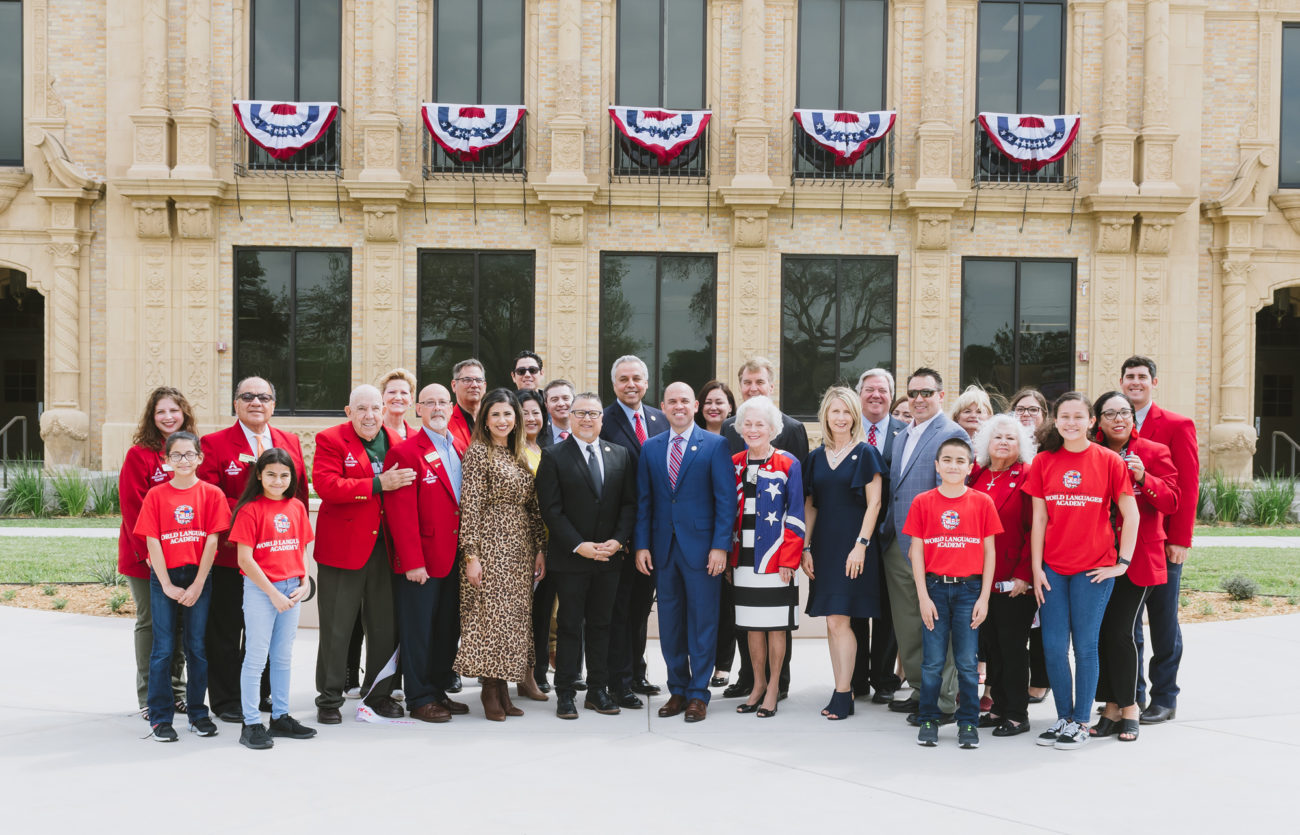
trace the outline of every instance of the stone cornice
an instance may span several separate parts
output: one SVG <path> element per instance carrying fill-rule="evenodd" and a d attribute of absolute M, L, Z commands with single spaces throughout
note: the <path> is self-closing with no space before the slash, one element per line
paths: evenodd
<path fill-rule="evenodd" d="M 589 203 L 593 201 L 599 188 L 598 184 L 576 183 L 559 183 L 537 182 L 529 185 L 541 203 Z"/>
<path fill-rule="evenodd" d="M 346 193 L 351 199 L 365 201 L 382 201 L 387 202 L 404 201 L 411 197 L 413 189 L 409 181 L 365 180 L 344 180 L 342 184 Z"/>
<path fill-rule="evenodd" d="M 770 208 L 777 206 L 789 190 L 784 187 L 723 186 L 718 189 L 723 204 L 732 207 L 747 207 Z"/>
<path fill-rule="evenodd" d="M 903 209 L 926 210 L 945 210 L 955 211 L 963 208 L 968 198 L 973 198 L 973 191 L 963 189 L 946 191 L 922 189 L 908 189 L 901 192 L 901 204 Z"/>
<path fill-rule="evenodd" d="M 1283 189 L 1271 195 L 1270 200 L 1275 207 L 1281 212 L 1294 231 L 1300 235 L 1300 190 L 1294 189 Z"/>
<path fill-rule="evenodd" d="M 1182 214 L 1189 208 L 1196 198 L 1192 196 L 1182 195 L 1113 195 L 1091 194 L 1080 201 L 1082 211 L 1101 214 L 1123 214 L 1144 213 L 1149 215 L 1156 214 Z M 981 196 L 981 209 L 985 198 Z"/>
<path fill-rule="evenodd" d="M 147 178 L 122 178 L 109 180 L 109 184 L 116 192 L 129 199 L 163 199 L 168 198 L 198 200 L 219 200 L 233 195 L 234 186 L 230 181 Z"/>

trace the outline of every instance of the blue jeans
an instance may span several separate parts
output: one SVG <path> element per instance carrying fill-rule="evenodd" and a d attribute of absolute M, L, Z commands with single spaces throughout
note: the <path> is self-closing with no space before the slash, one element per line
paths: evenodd
<path fill-rule="evenodd" d="M 1149 670 L 1150 684 L 1150 704 L 1176 709 L 1178 694 L 1177 676 L 1183 650 L 1181 630 L 1179 622 L 1179 604 L 1182 564 L 1167 563 L 1168 578 L 1166 584 L 1151 587 L 1145 606 L 1150 628 L 1152 653 Z M 1135 638 L 1138 654 L 1137 698 L 1139 703 L 1147 703 L 1147 683 L 1143 675 L 1144 636 L 1140 609 L 1135 625 Z"/>
<path fill-rule="evenodd" d="M 156 575 L 150 572 L 150 605 L 153 623 L 153 637 L 150 657 L 147 698 L 151 725 L 173 722 L 175 709 L 172 686 L 172 662 L 175 651 L 177 627 L 182 626 L 184 646 L 189 671 L 186 692 L 189 719 L 195 720 L 208 716 L 209 712 L 204 702 L 207 686 L 208 671 L 204 638 L 211 596 L 211 577 L 207 578 L 202 591 L 193 606 L 184 606 L 166 595 Z M 194 581 L 198 572 L 197 564 L 167 569 L 172 585 L 187 589 Z"/>
<path fill-rule="evenodd" d="M 268 595 L 251 580 L 244 577 L 243 606 L 245 629 L 245 652 L 240 675 L 241 708 L 245 725 L 261 724 L 261 714 L 259 708 L 261 674 L 269 659 L 269 674 L 273 719 L 287 714 L 293 641 L 295 637 L 302 608 L 299 604 L 279 613 Z M 299 578 L 295 577 L 273 583 L 274 587 L 287 597 L 299 586 Z"/>
<path fill-rule="evenodd" d="M 937 611 L 933 629 L 922 629 L 922 675 L 918 719 L 937 721 L 940 713 L 938 703 L 944 666 L 950 652 L 956 669 L 959 699 L 956 709 L 956 721 L 962 724 L 977 724 L 979 716 L 979 701 L 977 661 L 978 630 L 970 627 L 973 607 L 980 594 L 982 578 L 978 577 L 961 582 L 949 583 L 926 577 L 927 592 Z"/>
<path fill-rule="evenodd" d="M 1039 611 L 1046 666 L 1059 719 L 1071 720 L 1080 724 L 1088 724 L 1098 684 L 1099 672 L 1098 646 L 1101 622 L 1114 584 L 1113 578 L 1095 584 L 1086 572 L 1063 576 L 1044 564 L 1043 569 L 1051 589 L 1044 593 L 1044 601 Z M 1072 676 L 1069 657 L 1072 642 L 1076 669 Z"/>

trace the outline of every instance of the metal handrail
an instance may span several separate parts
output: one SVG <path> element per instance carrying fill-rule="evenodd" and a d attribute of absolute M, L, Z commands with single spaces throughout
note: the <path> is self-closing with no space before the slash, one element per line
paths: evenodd
<path fill-rule="evenodd" d="M 1277 440 L 1280 435 L 1291 447 L 1290 463 L 1292 476 L 1296 476 L 1296 455 L 1300 450 L 1300 443 L 1298 443 L 1285 432 L 1278 430 L 1274 430 L 1271 434 L 1271 449 L 1270 474 L 1275 475 L 1277 471 L 1276 466 Z"/>
<path fill-rule="evenodd" d="M 16 424 L 21 423 L 22 427 L 21 435 L 22 451 L 22 460 L 26 462 L 28 446 L 27 442 L 28 418 L 24 415 L 19 415 L 10 419 L 0 431 L 0 464 L 3 468 L 3 484 L 7 489 L 7 482 L 9 459 L 8 449 L 9 437 L 9 432 Z"/>

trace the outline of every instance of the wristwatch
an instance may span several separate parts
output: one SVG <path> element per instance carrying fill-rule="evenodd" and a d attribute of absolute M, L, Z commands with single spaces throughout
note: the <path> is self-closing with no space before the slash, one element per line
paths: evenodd
<path fill-rule="evenodd" d="M 859 536 L 856 541 L 865 547 L 869 546 L 870 542 L 869 538 Z"/>
<path fill-rule="evenodd" d="M 1131 565 L 1131 560 L 1126 558 L 1121 557 L 1117 557 L 1117 563 L 1126 566 L 1126 567 Z"/>

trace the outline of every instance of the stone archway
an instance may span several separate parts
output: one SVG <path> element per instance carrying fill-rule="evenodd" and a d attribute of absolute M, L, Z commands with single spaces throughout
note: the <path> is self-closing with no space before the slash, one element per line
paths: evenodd
<path fill-rule="evenodd" d="M 40 459 L 43 453 L 43 444 L 39 430 L 39 421 L 44 402 L 45 380 L 45 298 L 29 283 L 26 272 L 0 265 L 0 430 L 17 417 L 25 417 L 25 446 L 28 457 Z M 6 452 L 11 460 L 22 456 L 24 447 L 22 423 L 15 423 L 7 434 L 7 450 L 0 449 L 0 456 Z"/>
<path fill-rule="evenodd" d="M 1300 284 L 1274 289 L 1271 303 L 1264 306 L 1255 313 L 1255 338 L 1253 415 L 1258 441 L 1254 462 L 1254 474 L 1261 475 L 1272 473 L 1277 466 L 1283 472 L 1290 473 L 1291 447 L 1281 437 L 1277 441 L 1277 460 L 1273 460 L 1274 432 L 1280 432 L 1300 443 L 1300 369 L 1295 365 L 1300 353 Z"/>

